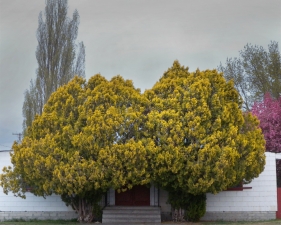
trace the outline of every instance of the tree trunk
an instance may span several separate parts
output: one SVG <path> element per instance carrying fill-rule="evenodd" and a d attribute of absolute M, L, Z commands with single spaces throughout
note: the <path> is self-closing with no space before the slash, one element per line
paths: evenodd
<path fill-rule="evenodd" d="M 90 223 L 94 219 L 93 210 L 93 206 L 89 203 L 88 202 L 85 198 L 79 198 L 78 205 L 78 207 L 74 205 L 73 207 L 74 207 L 79 215 L 78 217 L 78 221 L 81 223 Z"/>
<path fill-rule="evenodd" d="M 184 221 L 184 213 L 182 209 L 180 208 L 178 209 L 172 209 L 172 220 L 176 222 L 180 222 Z"/>

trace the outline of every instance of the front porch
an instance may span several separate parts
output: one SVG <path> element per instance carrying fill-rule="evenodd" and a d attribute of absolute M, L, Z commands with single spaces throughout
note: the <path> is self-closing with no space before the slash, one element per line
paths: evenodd
<path fill-rule="evenodd" d="M 109 206 L 159 206 L 159 189 L 153 185 L 149 187 L 138 185 L 140 186 L 135 186 L 130 190 L 126 190 L 128 191 L 118 193 L 115 189 L 110 189 L 107 193 L 107 200 L 106 205 Z"/>
<path fill-rule="evenodd" d="M 115 189 L 110 189 L 107 193 L 107 206 L 103 209 L 102 223 L 111 224 L 128 223 L 132 224 L 141 223 L 161 224 L 161 211 L 159 205 L 159 190 L 153 184 L 149 187 L 138 185 L 127 191 L 118 193 Z"/>

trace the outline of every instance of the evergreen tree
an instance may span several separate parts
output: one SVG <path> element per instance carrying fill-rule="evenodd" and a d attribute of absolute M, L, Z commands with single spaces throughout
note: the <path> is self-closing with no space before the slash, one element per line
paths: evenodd
<path fill-rule="evenodd" d="M 90 221 L 93 216 L 94 207 L 101 194 L 111 188 L 123 191 L 136 185 L 147 185 L 154 183 L 167 190 L 172 197 L 180 193 L 192 200 L 198 199 L 195 204 L 187 204 L 183 201 L 171 202 L 174 208 L 188 209 L 187 216 L 189 220 L 196 221 L 205 213 L 205 192 L 217 193 L 242 181 L 245 183 L 249 182 L 263 171 L 265 160 L 264 150 L 265 142 L 256 118 L 250 113 L 243 114 L 241 109 L 242 101 L 232 82 L 226 82 L 222 74 L 214 70 L 198 71 L 191 73 L 176 61 L 153 87 L 142 94 L 133 85 L 132 81 L 125 80 L 120 76 L 114 77 L 109 81 L 100 75 L 95 75 L 86 82 L 82 77 L 76 77 L 53 93 L 46 104 L 42 114 L 36 116 L 21 143 L 14 143 L 12 158 L 13 167 L 5 167 L 0 178 L 0 185 L 5 193 L 11 192 L 23 198 L 26 191 L 26 185 L 33 187 L 32 191 L 35 195 L 44 196 L 54 193 L 62 196 L 63 200 L 77 210 L 80 221 Z"/>
<path fill-rule="evenodd" d="M 12 158 L 13 167 L 3 168 L 4 174 L 0 175 L 0 185 L 5 193 L 12 192 L 17 196 L 25 198 L 26 186 L 32 187 L 31 192 L 38 196 L 47 196 L 53 193 L 61 196 L 63 201 L 70 205 L 77 211 L 80 221 L 88 222 L 92 220 L 94 210 L 103 193 L 112 187 L 118 189 L 131 188 L 135 185 L 150 183 L 149 165 L 146 150 L 146 143 L 142 141 L 142 133 L 139 129 L 144 119 L 144 112 L 147 101 L 141 94 L 139 89 L 135 89 L 131 81 L 125 80 L 119 76 L 115 77 L 108 81 L 100 75 L 95 75 L 86 82 L 82 77 L 76 77 L 67 84 L 61 87 L 51 95 L 45 106 L 42 114 L 36 116 L 21 143 L 14 143 Z"/>
<path fill-rule="evenodd" d="M 153 178 L 159 185 L 168 190 L 184 190 L 190 194 L 197 195 L 208 193 L 218 193 L 242 181 L 249 183 L 263 171 L 265 163 L 265 142 L 261 131 L 258 127 L 258 120 L 250 114 L 242 115 L 242 101 L 232 81 L 226 82 L 222 74 L 214 70 L 198 71 L 191 73 L 176 61 L 173 65 L 150 90 L 146 90 L 145 94 L 151 103 L 151 111 L 148 115 L 146 126 L 148 136 L 154 140 L 155 146 L 152 164 Z"/>

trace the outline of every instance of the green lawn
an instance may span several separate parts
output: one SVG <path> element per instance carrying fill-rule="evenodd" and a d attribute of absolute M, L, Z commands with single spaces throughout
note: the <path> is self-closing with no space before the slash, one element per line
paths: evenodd
<path fill-rule="evenodd" d="M 244 221 L 236 222 L 227 222 L 223 221 L 213 222 L 207 222 L 191 223 L 192 222 L 181 223 L 165 222 L 161 224 L 166 225 L 244 225 L 242 224 L 247 225 L 281 225 L 281 220 L 272 220 L 268 221 L 258 221 L 248 222 Z"/>
<path fill-rule="evenodd" d="M 36 224 L 41 225 L 70 225 L 79 224 L 78 222 L 70 221 L 65 221 L 61 220 L 57 221 L 47 221 L 49 220 L 43 221 L 36 221 L 38 220 L 32 221 L 26 221 L 16 220 L 12 220 L 14 221 L 10 221 L 0 222 L 0 225 L 38 225 Z"/>

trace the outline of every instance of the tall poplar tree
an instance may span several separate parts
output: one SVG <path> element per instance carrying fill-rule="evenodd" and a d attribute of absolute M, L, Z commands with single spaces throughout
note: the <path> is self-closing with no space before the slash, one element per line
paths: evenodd
<path fill-rule="evenodd" d="M 77 9 L 74 12 L 72 18 L 67 17 L 68 4 L 67 0 L 47 0 L 44 14 L 40 12 L 38 20 L 37 38 L 38 44 L 36 51 L 36 58 L 38 63 L 38 67 L 36 71 L 36 76 L 35 80 L 32 80 L 29 89 L 25 91 L 23 107 L 23 118 L 24 116 L 23 127 L 24 132 L 31 124 L 36 114 L 42 114 L 44 104 L 46 103 L 52 93 L 59 87 L 71 80 L 76 75 L 84 77 L 85 75 L 85 50 L 83 42 L 77 44 L 75 43 L 78 34 L 79 16 Z"/>

